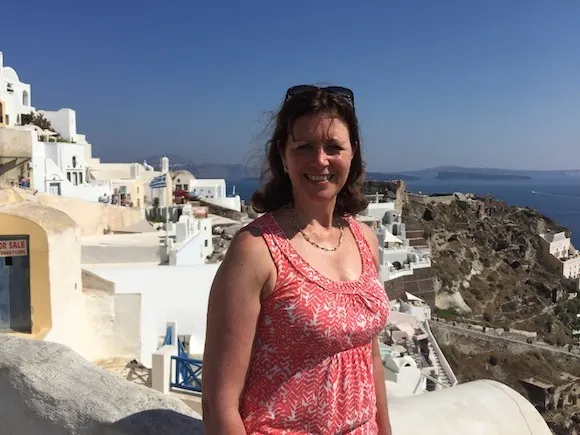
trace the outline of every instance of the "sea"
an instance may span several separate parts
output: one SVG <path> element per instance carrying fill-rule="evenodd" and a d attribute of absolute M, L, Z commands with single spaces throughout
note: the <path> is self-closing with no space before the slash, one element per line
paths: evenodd
<path fill-rule="evenodd" d="M 493 195 L 496 199 L 505 201 L 509 205 L 519 206 L 523 207 L 528 206 L 551 218 L 572 232 L 572 241 L 576 247 L 580 249 L 580 177 L 571 177 L 535 178 L 527 180 L 496 180 L 492 181 L 484 180 L 449 180 L 427 179 L 410 180 L 406 181 L 409 190 L 413 192 L 421 192 L 425 194 L 458 192 L 473 193 L 482 196 L 489 194 Z M 234 185 L 236 194 L 240 195 L 241 199 L 248 203 L 254 191 L 259 188 L 260 182 L 256 179 L 239 179 L 237 180 L 226 180 L 228 193 L 232 192 Z"/>

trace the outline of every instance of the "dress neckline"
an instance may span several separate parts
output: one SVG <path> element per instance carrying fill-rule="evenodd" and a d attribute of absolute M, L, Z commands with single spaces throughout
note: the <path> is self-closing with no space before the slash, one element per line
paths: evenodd
<path fill-rule="evenodd" d="M 276 219 L 272 213 L 269 213 L 269 219 L 272 224 L 271 227 L 275 232 L 277 242 L 287 258 L 294 266 L 298 270 L 308 279 L 324 288 L 331 290 L 337 293 L 357 293 L 366 286 L 366 282 L 374 269 L 374 262 L 367 242 L 364 235 L 358 225 L 351 216 L 345 216 L 348 227 L 355 240 L 362 265 L 361 272 L 357 279 L 348 281 L 338 281 L 330 279 L 313 268 L 300 254 L 294 247 Z"/>

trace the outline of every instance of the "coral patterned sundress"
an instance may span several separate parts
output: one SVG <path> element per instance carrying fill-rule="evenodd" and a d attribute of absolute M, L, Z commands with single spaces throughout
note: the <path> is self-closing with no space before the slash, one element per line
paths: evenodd
<path fill-rule="evenodd" d="M 319 274 L 297 253 L 270 212 L 248 224 L 259 229 L 268 247 L 277 269 L 277 280 L 272 294 L 263 301 L 257 327 L 249 373 L 241 400 L 240 409 L 246 432 L 252 434 L 377 434 L 375 389 L 373 372 L 372 339 L 383 330 L 389 311 L 388 297 L 378 276 L 371 251 L 359 223 L 352 217 L 346 218 L 359 250 L 362 261 L 362 273 L 357 281 L 333 281 Z"/>

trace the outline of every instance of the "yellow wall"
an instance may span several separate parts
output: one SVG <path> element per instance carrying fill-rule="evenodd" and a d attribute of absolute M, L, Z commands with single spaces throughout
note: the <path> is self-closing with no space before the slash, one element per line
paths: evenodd
<path fill-rule="evenodd" d="M 51 301 L 51 295 L 49 269 L 49 254 L 47 233 L 42 227 L 27 219 L 15 216 L 4 214 L 0 210 L 0 235 L 29 235 L 30 273 L 30 286 L 32 329 L 31 338 L 42 339 L 50 330 L 52 326 Z M 28 336 L 28 334 L 17 334 L 19 335 Z"/>
<path fill-rule="evenodd" d="M 143 208 L 145 195 L 144 194 L 145 188 L 144 184 L 145 184 L 144 180 L 138 179 L 128 179 L 124 180 L 114 180 L 112 183 L 114 188 L 118 188 L 125 185 L 127 193 L 131 195 L 131 200 L 134 208 Z"/>

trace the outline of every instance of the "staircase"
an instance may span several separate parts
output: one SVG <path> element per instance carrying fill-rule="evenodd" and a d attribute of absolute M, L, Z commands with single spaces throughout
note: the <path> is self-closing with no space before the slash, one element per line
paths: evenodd
<path fill-rule="evenodd" d="M 439 381 L 443 386 L 443 387 L 447 388 L 452 386 L 452 382 L 450 381 L 449 377 L 443 368 L 440 362 L 434 347 L 429 339 L 428 347 L 433 365 L 437 372 L 437 377 Z"/>

